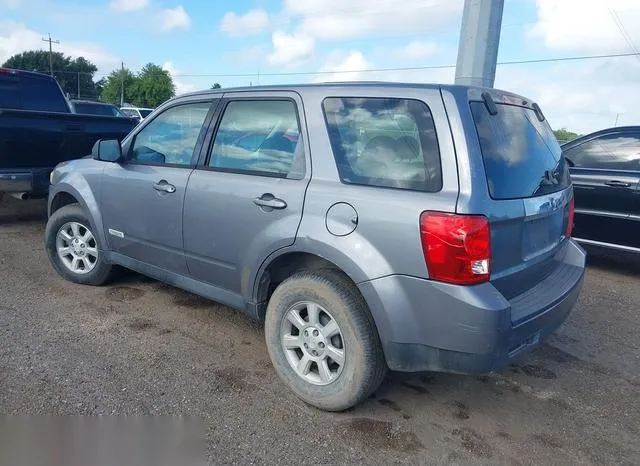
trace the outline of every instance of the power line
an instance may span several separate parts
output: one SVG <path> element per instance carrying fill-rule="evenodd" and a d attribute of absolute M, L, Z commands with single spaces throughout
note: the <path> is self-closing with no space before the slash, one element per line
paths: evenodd
<path fill-rule="evenodd" d="M 640 52 L 633 42 L 632 38 L 631 38 L 619 17 L 617 13 L 613 7 L 609 7 L 608 10 L 614 21 L 614 22 L 620 31 L 625 40 L 631 49 L 631 50 L 635 52 L 637 58 L 640 60 Z"/>
<path fill-rule="evenodd" d="M 439 65 L 408 67 L 362 69 L 358 70 L 338 71 L 291 72 L 261 73 L 261 76 L 293 76 L 318 75 L 375 72 L 400 71 L 408 71 L 438 69 L 448 69 L 455 68 L 456 64 L 448 64 L 444 65 Z M 510 65 L 529 64 L 584 60 L 638 56 L 638 53 L 621 53 L 617 54 L 612 54 L 583 56 L 563 57 L 540 59 L 535 59 L 497 62 L 497 64 L 503 66 Z M 251 77 L 256 75 L 256 73 L 246 73 L 240 74 L 233 73 L 229 74 L 175 74 L 174 77 Z"/>

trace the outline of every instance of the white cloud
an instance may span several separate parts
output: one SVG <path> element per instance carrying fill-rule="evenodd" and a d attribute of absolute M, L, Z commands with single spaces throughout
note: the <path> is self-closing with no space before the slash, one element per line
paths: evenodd
<path fill-rule="evenodd" d="M 422 60 L 434 56 L 440 51 L 440 47 L 437 43 L 429 41 L 423 41 L 417 40 L 409 43 L 398 51 L 398 56 L 403 59 L 412 61 L 413 60 Z"/>
<path fill-rule="evenodd" d="M 537 12 L 537 21 L 530 31 L 530 37 L 534 39 L 541 39 L 544 45 L 550 49 L 566 51 L 577 51 L 589 53 L 610 53 L 632 51 L 624 36 L 622 30 L 629 34 L 631 41 L 640 48 L 640 30 L 637 26 L 640 22 L 640 9 L 636 0 L 615 0 L 597 1 L 575 0 L 537 0 L 536 4 Z M 622 26 L 616 25 L 616 18 L 621 22 Z"/>
<path fill-rule="evenodd" d="M 121 12 L 128 12 L 145 9 L 149 4 L 149 0 L 111 0 L 110 7 L 114 10 Z"/>
<path fill-rule="evenodd" d="M 230 35 L 235 36 L 246 36 L 260 33 L 266 28 L 269 23 L 269 16 L 264 10 L 258 9 L 253 9 L 240 16 L 233 12 L 227 12 L 223 17 L 220 24 L 220 29 Z"/>
<path fill-rule="evenodd" d="M 570 62 L 553 65 L 535 65 L 499 67 L 496 78 L 496 87 L 518 93 L 538 102 L 553 128 L 565 127 L 573 131 L 585 133 L 613 126 L 619 113 L 618 125 L 633 124 L 640 120 L 640 95 L 637 91 L 637 77 L 640 73 L 640 61 L 630 57 L 578 62 Z"/>
<path fill-rule="evenodd" d="M 192 92 L 202 89 L 201 87 L 196 84 L 192 82 L 188 82 L 185 78 L 175 77 L 181 73 L 174 65 L 172 62 L 168 61 L 162 65 L 163 70 L 167 71 L 171 76 L 176 89 L 176 95 Z"/>
<path fill-rule="evenodd" d="M 173 9 L 169 8 L 163 10 L 158 14 L 160 31 L 167 32 L 176 29 L 189 29 L 192 20 L 181 5 Z"/>
<path fill-rule="evenodd" d="M 20 23 L 10 22 L 0 22 L 0 63 L 4 62 L 10 57 L 15 54 L 30 50 L 36 50 L 41 49 L 47 45 L 41 40 L 44 34 L 29 29 L 24 25 Z M 98 75 L 104 74 L 110 72 L 113 66 L 118 63 L 118 59 L 99 44 L 68 41 L 61 39 L 61 43 L 54 46 L 54 50 L 71 56 L 75 58 L 81 56 L 94 63 L 98 68 Z"/>
<path fill-rule="evenodd" d="M 294 34 L 290 35 L 281 31 L 277 31 L 272 34 L 273 52 L 267 57 L 269 64 L 276 66 L 296 67 L 302 64 L 309 60 L 313 55 L 315 44 L 315 40 L 311 37 L 301 34 Z"/>
<path fill-rule="evenodd" d="M 17 9 L 21 7 L 22 5 L 22 0 L 4 0 L 0 1 L 0 7 L 10 9 Z"/>
<path fill-rule="evenodd" d="M 284 15 L 288 18 L 298 21 L 298 32 L 320 39 L 339 39 L 365 36 L 372 33 L 377 37 L 383 37 L 390 34 L 427 31 L 431 33 L 448 30 L 452 25 L 460 21 L 463 1 L 459 0 L 439 1 L 419 0 L 386 1 L 372 0 L 285 0 Z"/>
<path fill-rule="evenodd" d="M 365 79 L 362 70 L 370 69 L 373 65 L 369 62 L 361 52 L 357 50 L 352 50 L 348 52 L 340 51 L 335 51 L 330 54 L 325 63 L 319 70 L 322 74 L 316 76 L 315 81 L 319 82 L 340 81 L 355 81 Z"/>

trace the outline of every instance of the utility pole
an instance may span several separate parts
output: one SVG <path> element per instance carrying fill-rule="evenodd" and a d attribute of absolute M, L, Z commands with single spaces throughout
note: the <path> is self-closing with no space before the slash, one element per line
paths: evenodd
<path fill-rule="evenodd" d="M 620 117 L 620 113 L 617 113 L 616 116 L 615 120 L 614 127 L 617 127 L 619 118 Z"/>
<path fill-rule="evenodd" d="M 124 103 L 124 65 L 122 61 L 121 63 L 121 90 L 120 103 L 120 107 L 122 107 Z"/>
<path fill-rule="evenodd" d="M 77 99 L 80 99 L 80 72 L 77 72 Z"/>
<path fill-rule="evenodd" d="M 480 86 L 485 87 L 493 87 L 495 79 L 496 66 L 500 37 L 504 0 L 465 0 L 459 44 L 455 78 L 455 84 Z"/>
<path fill-rule="evenodd" d="M 50 71 L 50 75 L 53 76 L 52 55 L 52 43 L 59 44 L 61 43 L 57 40 L 52 40 L 50 32 L 48 35 L 48 39 L 42 37 L 42 41 L 50 43 L 49 44 L 49 59 Z"/>

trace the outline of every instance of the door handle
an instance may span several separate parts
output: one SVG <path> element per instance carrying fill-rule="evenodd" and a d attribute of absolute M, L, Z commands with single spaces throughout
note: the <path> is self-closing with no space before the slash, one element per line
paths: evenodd
<path fill-rule="evenodd" d="M 176 191 L 176 187 L 165 180 L 161 180 L 161 181 L 157 183 L 153 186 L 155 190 L 162 192 L 170 193 L 174 193 Z"/>
<path fill-rule="evenodd" d="M 287 207 L 287 204 L 284 200 L 277 198 L 270 193 L 265 193 L 260 197 L 253 200 L 254 204 L 258 205 L 258 206 L 267 208 L 272 209 L 283 209 Z"/>
<path fill-rule="evenodd" d="M 606 186 L 615 187 L 630 187 L 630 183 L 622 181 L 616 180 L 611 180 L 604 183 Z"/>

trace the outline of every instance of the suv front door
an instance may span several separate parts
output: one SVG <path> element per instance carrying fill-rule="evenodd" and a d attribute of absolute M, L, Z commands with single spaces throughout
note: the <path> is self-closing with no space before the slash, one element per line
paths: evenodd
<path fill-rule="evenodd" d="M 570 169 L 575 198 L 575 224 L 574 237 L 579 241 L 613 247 L 625 247 L 640 248 L 640 198 L 638 188 L 640 177 L 640 132 L 621 130 L 615 130 L 586 141 L 571 145 L 563 151 L 572 166 Z"/>
<path fill-rule="evenodd" d="M 134 260 L 179 274 L 188 275 L 183 248 L 182 219 L 185 191 L 189 177 L 193 170 L 205 133 L 206 123 L 213 105 L 213 99 L 180 102 L 165 109 L 147 123 L 125 143 L 123 149 L 125 156 L 121 164 L 106 164 L 102 177 L 101 204 L 105 232 L 113 252 Z"/>
<path fill-rule="evenodd" d="M 301 220 L 304 196 L 310 173 L 305 155 L 308 151 L 306 143 L 301 99 L 297 94 L 289 92 L 255 93 L 226 94 L 220 106 L 222 110 L 215 134 L 210 134 L 200 164 L 190 178 L 185 199 L 184 218 L 184 243 L 188 267 L 193 278 L 213 285 L 220 290 L 218 300 L 237 307 L 243 307 L 243 295 L 248 292 L 250 273 L 272 252 L 293 243 Z"/>

